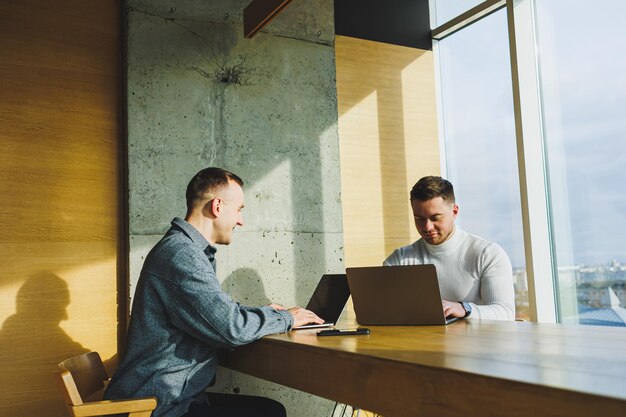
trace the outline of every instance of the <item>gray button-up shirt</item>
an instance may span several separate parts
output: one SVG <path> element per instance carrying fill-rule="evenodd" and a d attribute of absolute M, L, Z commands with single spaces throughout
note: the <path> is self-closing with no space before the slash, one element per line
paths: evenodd
<path fill-rule="evenodd" d="M 218 351 L 250 343 L 266 335 L 290 330 L 294 321 L 288 311 L 277 311 L 270 307 L 246 307 L 234 302 L 222 289 L 215 272 L 215 248 L 190 224 L 179 218 L 175 218 L 170 229 L 147 256 L 136 289 L 124 357 L 105 394 L 105 399 L 117 399 L 156 395 L 158 404 L 153 417 L 177 417 L 185 413 L 193 399 L 203 392 L 215 376 Z"/>

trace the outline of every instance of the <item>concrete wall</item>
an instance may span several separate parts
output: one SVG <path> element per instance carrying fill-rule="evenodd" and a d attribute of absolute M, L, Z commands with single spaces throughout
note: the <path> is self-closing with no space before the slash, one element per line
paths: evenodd
<path fill-rule="evenodd" d="M 185 214 L 184 193 L 187 182 L 196 171 L 208 166 L 220 166 L 239 174 L 246 183 L 245 226 L 236 231 L 234 244 L 218 249 L 218 274 L 225 288 L 236 300 L 249 305 L 263 305 L 271 300 L 288 306 L 305 304 L 321 273 L 343 271 L 343 248 L 335 77 L 333 13 L 332 0 L 295 1 L 251 41 L 243 38 L 242 11 L 250 0 L 128 0 L 128 110 L 130 213 L 130 268 L 132 293 L 145 255 L 167 229 L 172 218 Z M 265 395 L 278 399 L 286 405 L 290 416 L 329 415 L 333 405 L 329 402 L 246 376 L 221 370 L 217 389 L 228 392 L 239 389 L 241 393 Z"/>

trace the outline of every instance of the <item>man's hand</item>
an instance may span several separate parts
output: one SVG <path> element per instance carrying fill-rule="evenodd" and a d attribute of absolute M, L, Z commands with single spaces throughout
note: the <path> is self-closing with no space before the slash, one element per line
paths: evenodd
<path fill-rule="evenodd" d="M 456 317 L 461 318 L 465 317 L 465 310 L 459 302 L 455 302 L 443 300 L 443 308 L 445 317 Z"/>
<path fill-rule="evenodd" d="M 287 310 L 292 314 L 294 321 L 293 327 L 301 326 L 308 324 L 323 324 L 324 320 L 319 317 L 311 311 L 298 307 L 294 307 Z"/>

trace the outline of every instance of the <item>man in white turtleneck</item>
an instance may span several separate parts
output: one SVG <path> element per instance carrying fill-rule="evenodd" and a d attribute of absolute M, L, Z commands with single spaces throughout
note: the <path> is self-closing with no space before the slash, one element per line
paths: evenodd
<path fill-rule="evenodd" d="M 440 177 L 428 176 L 419 180 L 411 190 L 410 197 L 415 224 L 421 238 L 412 244 L 397 249 L 384 261 L 384 265 L 401 265 L 434 264 L 437 270 L 445 317 L 469 317 L 482 319 L 515 320 L 515 304 L 511 262 L 505 252 L 500 246 L 456 228 L 454 223 L 460 209 L 455 202 L 453 186 L 450 182 Z"/>

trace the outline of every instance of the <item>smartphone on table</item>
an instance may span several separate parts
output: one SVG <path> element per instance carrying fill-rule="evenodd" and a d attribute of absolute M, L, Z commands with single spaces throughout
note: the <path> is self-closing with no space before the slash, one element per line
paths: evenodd
<path fill-rule="evenodd" d="M 370 330 L 367 328 L 356 328 L 354 329 L 331 329 L 321 330 L 317 332 L 317 336 L 337 336 L 358 335 L 366 335 L 370 334 Z"/>

